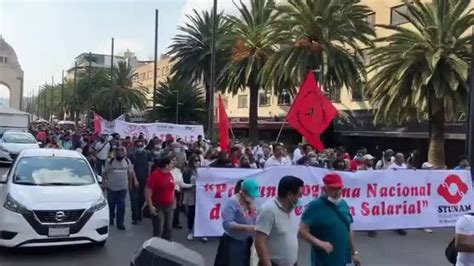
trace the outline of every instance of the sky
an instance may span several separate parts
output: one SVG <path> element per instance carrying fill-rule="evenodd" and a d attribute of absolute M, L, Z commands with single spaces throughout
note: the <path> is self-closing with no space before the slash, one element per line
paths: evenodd
<path fill-rule="evenodd" d="M 165 53 L 174 35 L 178 33 L 177 26 L 186 22 L 185 14 L 191 14 L 193 9 L 202 10 L 211 10 L 213 0 L 0 0 L 0 33 L 3 37 L 15 50 L 24 73 L 24 95 L 28 96 L 32 92 L 38 92 L 38 86 L 46 82 L 50 83 L 53 75 L 55 82 L 60 80 L 62 70 L 73 66 L 75 57 L 84 52 L 88 52 L 110 54 L 111 38 L 115 37 L 115 54 L 120 54 L 128 49 L 136 54 L 139 60 L 152 60 L 154 55 L 154 10 L 159 8 L 159 54 Z M 227 13 L 235 14 L 236 9 L 231 0 L 218 0 L 218 9 Z M 4 93 L 0 87 L 0 95 Z"/>

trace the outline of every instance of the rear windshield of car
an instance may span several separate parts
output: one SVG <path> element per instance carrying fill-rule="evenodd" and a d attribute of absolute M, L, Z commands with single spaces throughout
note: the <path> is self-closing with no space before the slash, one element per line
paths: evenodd
<path fill-rule="evenodd" d="M 74 185 L 87 185 L 95 183 L 94 175 L 85 159 L 79 158 L 49 157 L 24 157 L 19 159 L 18 163 L 13 176 L 13 182 L 17 184 L 49 186 Z"/>
<path fill-rule="evenodd" d="M 11 143 L 28 144 L 32 144 L 37 143 L 37 142 L 33 136 L 28 134 L 20 134 L 22 133 L 16 134 L 4 133 L 3 138 L 2 136 L 2 141 L 6 143 Z"/>

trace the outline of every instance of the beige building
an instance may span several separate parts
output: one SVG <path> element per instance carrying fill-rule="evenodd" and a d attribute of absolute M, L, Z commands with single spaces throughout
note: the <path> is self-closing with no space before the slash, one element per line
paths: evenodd
<path fill-rule="evenodd" d="M 133 82 L 134 87 L 142 87 L 145 91 L 147 98 L 147 107 L 152 107 L 153 103 L 153 90 L 154 62 L 150 62 L 135 69 L 134 73 Z M 166 78 L 170 76 L 171 70 L 173 63 L 171 62 L 169 57 L 162 56 L 158 62 L 157 69 L 157 87 L 160 81 L 161 82 L 167 79 Z"/>

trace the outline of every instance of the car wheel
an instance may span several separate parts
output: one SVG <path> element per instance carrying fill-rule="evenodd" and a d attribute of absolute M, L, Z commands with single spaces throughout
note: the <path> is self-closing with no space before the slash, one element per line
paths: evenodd
<path fill-rule="evenodd" d="M 106 242 L 107 241 L 104 241 L 100 242 L 96 242 L 94 245 L 97 247 L 101 248 L 105 246 Z"/>

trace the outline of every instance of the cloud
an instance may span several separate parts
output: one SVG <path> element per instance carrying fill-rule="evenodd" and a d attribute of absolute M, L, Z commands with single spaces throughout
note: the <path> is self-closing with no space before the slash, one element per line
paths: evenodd
<path fill-rule="evenodd" d="M 137 54 L 144 52 L 145 52 L 145 48 L 143 44 L 137 40 L 124 38 L 115 38 L 114 41 L 114 54 L 116 55 L 123 54 L 127 49 Z M 108 40 L 104 40 L 99 43 L 93 51 L 93 52 L 101 54 L 110 54 L 111 52 L 111 41 L 109 38 Z"/>

